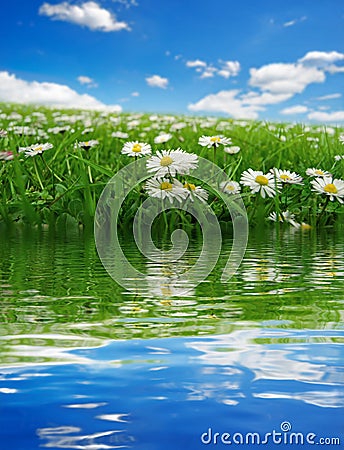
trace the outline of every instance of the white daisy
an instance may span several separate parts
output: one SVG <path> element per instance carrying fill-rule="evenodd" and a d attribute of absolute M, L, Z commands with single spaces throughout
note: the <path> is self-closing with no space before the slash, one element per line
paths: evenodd
<path fill-rule="evenodd" d="M 157 144 L 165 143 L 167 142 L 173 137 L 172 134 L 168 133 L 162 133 L 154 138 L 154 143 Z"/>
<path fill-rule="evenodd" d="M 221 136 L 206 136 L 204 135 L 199 138 L 198 144 L 202 146 L 210 148 L 213 147 L 217 147 L 220 145 L 231 145 L 232 142 L 230 138 L 228 138 Z"/>
<path fill-rule="evenodd" d="M 239 152 L 240 151 L 240 147 L 238 146 L 232 146 L 228 147 L 224 147 L 223 151 L 229 154 L 235 154 Z"/>
<path fill-rule="evenodd" d="M 120 131 L 116 131 L 112 133 L 111 136 L 115 138 L 120 138 L 127 139 L 129 136 L 129 134 L 125 132 Z"/>
<path fill-rule="evenodd" d="M 235 181 L 226 181 L 228 182 L 224 182 L 220 183 L 220 189 L 224 192 L 228 194 L 239 194 L 241 190 L 241 187 L 239 183 Z"/>
<path fill-rule="evenodd" d="M 19 147 L 18 152 L 25 152 L 25 156 L 30 156 L 32 157 L 42 153 L 47 150 L 53 148 L 53 144 L 47 143 L 43 144 L 35 144 L 28 147 Z"/>
<path fill-rule="evenodd" d="M 155 155 L 150 158 L 147 162 L 147 167 L 148 171 L 154 173 L 157 178 L 162 177 L 166 175 L 175 176 L 177 173 L 182 174 L 188 174 L 190 170 L 196 168 L 198 164 L 198 156 L 192 153 L 188 153 L 180 149 L 175 150 L 165 150 L 157 151 Z"/>
<path fill-rule="evenodd" d="M 6 137 L 7 135 L 7 131 L 3 129 L 0 129 L 0 138 Z"/>
<path fill-rule="evenodd" d="M 314 191 L 320 194 L 326 194 L 333 202 L 336 198 L 340 203 L 344 203 L 344 180 L 338 179 L 333 179 L 331 175 L 331 177 L 318 178 L 311 181 L 313 191 Z"/>
<path fill-rule="evenodd" d="M 13 160 L 14 158 L 13 152 L 9 151 L 0 151 L 0 160 L 9 161 L 9 160 Z"/>
<path fill-rule="evenodd" d="M 138 142 L 139 141 L 131 141 L 133 142 L 129 142 L 125 143 L 122 149 L 121 153 L 130 156 L 135 157 L 149 155 L 151 154 L 151 148 L 150 144 Z"/>
<path fill-rule="evenodd" d="M 298 174 L 294 172 L 290 172 L 289 170 L 283 170 L 275 168 L 271 169 L 270 172 L 274 174 L 276 178 L 277 179 L 281 182 L 287 184 L 303 184 L 302 181 L 302 177 Z"/>
<path fill-rule="evenodd" d="M 187 190 L 179 181 L 175 179 L 171 180 L 165 178 L 161 179 L 152 178 L 146 182 L 145 189 L 150 197 L 163 199 L 167 198 L 172 203 L 174 199 L 180 202 L 185 200 L 189 194 Z"/>
<path fill-rule="evenodd" d="M 192 202 L 196 198 L 202 201 L 206 201 L 208 199 L 208 195 L 207 191 L 199 186 L 195 186 L 195 185 L 191 183 L 185 182 L 184 187 L 184 188 L 187 192 L 188 196 L 187 198 L 189 198 Z"/>
<path fill-rule="evenodd" d="M 340 135 L 339 138 L 340 143 L 344 144 L 344 134 L 342 135 Z"/>
<path fill-rule="evenodd" d="M 262 171 L 255 171 L 250 168 L 242 173 L 240 183 L 246 186 L 250 187 L 252 193 L 260 193 L 263 198 L 267 195 L 268 197 L 272 197 L 276 195 L 276 186 L 277 188 L 277 192 L 281 185 L 279 181 L 274 178 L 273 174 L 269 173 L 264 175 Z"/>
<path fill-rule="evenodd" d="M 335 155 L 334 158 L 336 162 L 337 160 L 337 162 L 341 160 L 344 160 L 344 155 Z"/>
<path fill-rule="evenodd" d="M 302 225 L 300 224 L 293 219 L 295 219 L 295 215 L 290 212 L 288 210 L 284 212 L 280 212 L 277 216 L 277 213 L 275 212 L 270 213 L 269 217 L 268 218 L 273 221 L 275 222 L 279 221 L 280 222 L 287 222 L 289 223 L 296 228 L 298 228 Z"/>
<path fill-rule="evenodd" d="M 76 142 L 74 145 L 75 148 L 80 148 L 86 150 L 88 150 L 93 147 L 99 144 L 99 141 L 97 140 L 88 140 L 90 141 L 80 142 Z"/>
<path fill-rule="evenodd" d="M 308 176 L 315 177 L 327 177 L 332 176 L 332 174 L 326 171 L 321 170 L 321 169 L 312 168 L 308 168 L 306 171 L 306 173 Z"/>

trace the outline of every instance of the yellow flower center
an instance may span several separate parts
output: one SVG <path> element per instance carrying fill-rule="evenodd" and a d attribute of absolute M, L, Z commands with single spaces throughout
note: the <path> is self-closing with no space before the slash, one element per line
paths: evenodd
<path fill-rule="evenodd" d="M 258 175 L 255 179 L 256 182 L 261 185 L 265 185 L 265 186 L 269 184 L 269 182 L 268 178 L 262 175 Z"/>
<path fill-rule="evenodd" d="M 195 185 L 190 183 L 185 183 L 184 186 L 184 188 L 189 189 L 187 190 L 194 191 L 196 189 Z"/>
<path fill-rule="evenodd" d="M 315 170 L 315 174 L 318 175 L 324 175 L 324 172 L 321 170 Z"/>
<path fill-rule="evenodd" d="M 133 145 L 132 150 L 133 152 L 137 153 L 141 152 L 142 146 L 139 144 L 137 143 Z"/>
<path fill-rule="evenodd" d="M 173 187 L 172 183 L 168 182 L 162 182 L 160 185 L 160 189 L 163 190 L 172 190 Z"/>
<path fill-rule="evenodd" d="M 226 188 L 227 190 L 231 191 L 235 190 L 234 186 L 231 185 L 227 185 Z"/>
<path fill-rule="evenodd" d="M 84 146 L 89 146 L 89 141 L 85 142 L 84 141 Z"/>
<path fill-rule="evenodd" d="M 44 148 L 41 146 L 39 146 L 35 148 L 35 151 L 39 152 L 40 151 Z"/>
<path fill-rule="evenodd" d="M 214 143 L 219 143 L 221 142 L 221 138 L 216 136 L 212 137 L 211 136 L 210 141 Z"/>
<path fill-rule="evenodd" d="M 338 192 L 338 189 L 336 187 L 333 183 L 331 183 L 324 186 L 324 191 L 328 193 L 335 194 L 339 193 Z"/>
<path fill-rule="evenodd" d="M 282 174 L 281 176 L 280 174 L 280 178 L 284 181 L 289 180 L 291 180 L 291 177 L 290 176 L 286 174 Z"/>
<path fill-rule="evenodd" d="M 173 163 L 173 159 L 169 156 L 163 156 L 160 161 L 160 165 L 164 167 L 171 165 Z"/>

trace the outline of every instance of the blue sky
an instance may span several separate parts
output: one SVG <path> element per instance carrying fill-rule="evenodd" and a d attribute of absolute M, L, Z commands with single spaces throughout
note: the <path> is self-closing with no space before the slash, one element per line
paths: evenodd
<path fill-rule="evenodd" d="M 66 1 L 52 0 L 11 0 L 2 7 L 2 25 L 0 31 L 0 101 L 10 101 L 138 112 L 214 115 L 234 118 L 289 121 L 344 123 L 343 85 L 344 75 L 344 2 L 340 0 L 237 0 L 70 0 Z"/>

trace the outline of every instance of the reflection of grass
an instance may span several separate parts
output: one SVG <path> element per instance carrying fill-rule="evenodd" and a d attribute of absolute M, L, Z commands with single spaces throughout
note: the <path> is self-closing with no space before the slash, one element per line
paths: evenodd
<path fill-rule="evenodd" d="M 343 207 L 338 201 L 328 202 L 324 195 L 318 195 L 311 191 L 310 180 L 305 174 L 307 168 L 314 167 L 329 171 L 337 178 L 343 179 L 344 160 L 335 161 L 334 156 L 343 154 L 343 147 L 338 138 L 344 130 L 327 127 L 308 127 L 301 125 L 272 124 L 223 120 L 206 121 L 202 119 L 175 117 L 174 121 L 182 121 L 187 125 L 179 131 L 171 131 L 171 117 L 162 116 L 152 121 L 148 115 L 141 115 L 138 120 L 139 124 L 131 129 L 132 115 L 119 115 L 114 123 L 110 116 L 87 112 L 75 113 L 41 109 L 37 111 L 29 107 L 15 107 L 2 105 L 3 116 L 0 121 L 0 127 L 8 131 L 8 136 L 1 139 L 1 150 L 14 152 L 14 160 L 1 160 L 0 171 L 2 180 L 0 215 L 2 221 L 10 224 L 14 221 L 33 224 L 92 225 L 97 201 L 106 183 L 118 170 L 131 161 L 129 157 L 119 154 L 126 141 L 138 140 L 152 144 L 153 150 L 179 147 L 209 159 L 225 170 L 231 180 L 238 181 L 243 171 L 251 168 L 266 173 L 273 167 L 294 171 L 304 176 L 304 186 L 288 185 L 274 198 L 264 199 L 245 188 L 242 194 L 251 224 L 264 223 L 270 213 L 288 210 L 295 215 L 298 222 L 306 222 L 312 225 L 342 225 L 344 221 Z M 226 154 L 220 146 L 216 152 L 198 145 L 198 138 L 202 135 L 216 135 L 220 133 L 230 138 L 233 144 L 242 148 L 238 154 Z M 147 196 L 142 189 L 134 188 L 130 193 L 122 208 L 120 224 L 126 227 L 132 220 L 139 206 Z M 194 219 L 183 212 L 167 211 L 157 227 L 180 225 L 185 229 L 194 225 Z M 17 148 L 48 141 L 55 146 L 41 155 L 26 158 L 23 153 L 17 154 Z M 230 219 L 227 209 L 215 192 L 209 190 L 209 203 L 223 225 Z M 165 144 L 154 144 L 154 137 L 161 131 L 170 132 L 174 137 Z M 97 139 L 100 144 L 87 150 L 73 147 L 76 141 L 86 141 Z M 128 132 L 129 137 L 125 139 L 110 137 L 114 131 Z M 24 129 L 22 135 L 16 134 L 11 127 L 28 125 L 30 130 Z M 61 127 L 59 132 L 48 131 L 57 126 Z M 64 131 L 66 124 L 74 130 Z M 15 111 L 19 112 L 21 116 L 10 115 Z M 94 129 L 82 134 L 90 126 Z M 36 132 L 38 137 L 29 133 Z"/>

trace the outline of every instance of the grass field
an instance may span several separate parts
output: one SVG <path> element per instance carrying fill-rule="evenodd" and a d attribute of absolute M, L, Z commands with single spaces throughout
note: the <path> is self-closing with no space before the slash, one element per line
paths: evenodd
<path fill-rule="evenodd" d="M 208 159 L 223 169 L 234 183 L 231 190 L 240 190 L 252 226 L 263 223 L 300 228 L 329 226 L 344 227 L 344 161 L 343 128 L 321 125 L 287 124 L 250 121 L 234 121 L 230 119 L 139 114 L 109 114 L 86 111 L 66 111 L 24 106 L 0 104 L 0 160 L 1 186 L 0 219 L 2 223 L 11 224 L 16 222 L 34 225 L 77 225 L 92 226 L 98 199 L 107 182 L 120 169 L 135 159 L 121 152 L 126 143 L 135 141 L 150 144 L 152 155 L 158 150 L 180 148 L 185 151 Z M 196 180 L 178 171 L 175 177 L 187 189 L 197 192 L 205 191 L 203 200 L 211 206 L 221 223 L 230 222 L 230 216 L 224 204 L 214 191 L 203 184 L 195 191 Z M 131 222 L 139 206 L 148 195 L 144 183 L 131 191 L 121 212 L 121 223 L 124 227 Z M 192 227 L 193 218 L 183 211 L 183 225 Z M 208 147 L 199 144 L 200 136 L 213 137 Z M 168 219 L 175 223 L 176 213 L 170 210 Z M 163 183 L 174 183 L 169 172 Z M 246 172 L 246 184 L 243 175 L 248 169 L 252 169 L 250 177 Z M 170 189 L 164 185 L 158 193 Z M 230 139 L 221 145 L 223 137 Z"/>

